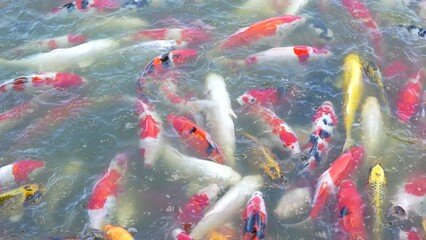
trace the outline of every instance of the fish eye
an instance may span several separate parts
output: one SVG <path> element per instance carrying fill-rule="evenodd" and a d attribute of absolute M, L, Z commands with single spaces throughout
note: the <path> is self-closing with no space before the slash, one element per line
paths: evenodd
<path fill-rule="evenodd" d="M 253 103 L 257 100 L 255 98 L 251 98 L 250 101 L 252 103 Z"/>
<path fill-rule="evenodd" d="M 32 191 L 32 188 L 29 186 L 24 186 L 24 189 L 27 191 Z"/>

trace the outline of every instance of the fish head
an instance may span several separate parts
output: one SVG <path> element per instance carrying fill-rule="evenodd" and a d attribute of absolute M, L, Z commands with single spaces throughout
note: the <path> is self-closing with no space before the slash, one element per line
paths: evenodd
<path fill-rule="evenodd" d="M 25 198 L 25 202 L 31 204 L 38 203 L 41 199 L 42 194 L 46 191 L 45 187 L 44 186 L 40 186 L 37 184 L 28 184 L 21 187 L 21 190 L 24 194 Z"/>
<path fill-rule="evenodd" d="M 383 167 L 380 162 L 375 162 L 370 169 L 369 175 L 369 179 L 368 181 L 370 184 L 374 182 L 382 182 L 386 183 L 385 171 Z"/>
<path fill-rule="evenodd" d="M 245 237 L 249 237 L 251 239 L 264 239 L 266 231 L 266 225 L 267 217 L 265 204 L 263 198 L 263 194 L 259 191 L 255 191 L 246 206 L 244 210 L 243 217 L 244 223 L 243 228 L 243 232 Z"/>
<path fill-rule="evenodd" d="M 256 103 L 257 99 L 250 94 L 248 93 L 250 92 L 246 92 L 246 93 L 237 98 L 238 103 L 241 105 L 252 104 Z"/>
<path fill-rule="evenodd" d="M 302 16 L 293 16 L 287 15 L 289 16 L 284 16 L 278 17 L 278 18 L 281 23 L 281 24 L 278 25 L 277 29 L 279 34 L 286 34 L 292 31 L 296 28 L 302 25 L 306 22 L 306 18 Z"/>
<path fill-rule="evenodd" d="M 408 214 L 407 210 L 404 206 L 400 205 L 393 205 L 389 210 L 389 214 L 392 216 L 397 218 L 401 220 L 407 220 L 408 218 Z"/>
<path fill-rule="evenodd" d="M 45 167 L 45 163 L 46 162 L 37 160 L 31 159 L 26 159 L 14 163 L 12 168 L 13 174 L 15 177 L 15 181 L 23 181 L 31 179 L 31 177 L 35 175 Z"/>
<path fill-rule="evenodd" d="M 312 57 L 330 57 L 332 55 L 331 51 L 322 48 L 322 49 L 311 47 L 312 51 L 311 53 Z"/>
<path fill-rule="evenodd" d="M 117 239 L 124 240 L 132 240 L 134 239 L 127 230 L 122 227 L 118 226 L 108 225 L 108 224 L 103 226 L 103 229 L 105 233 L 105 239 L 108 240 L 119 240 Z"/>
<path fill-rule="evenodd" d="M 171 114 L 170 113 L 167 117 L 168 120 L 173 127 L 178 133 L 179 134 L 187 133 L 191 133 L 191 131 L 195 131 L 197 129 L 194 127 L 189 125 L 189 120 L 183 117 Z"/>
<path fill-rule="evenodd" d="M 198 51 L 194 49 L 180 49 L 182 50 L 177 50 L 173 51 L 170 53 L 170 57 L 175 65 L 181 65 L 186 64 L 195 59 L 198 55 Z"/>

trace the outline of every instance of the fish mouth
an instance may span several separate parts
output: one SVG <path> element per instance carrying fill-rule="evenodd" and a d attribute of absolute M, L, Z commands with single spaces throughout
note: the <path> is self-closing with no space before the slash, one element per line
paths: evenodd
<path fill-rule="evenodd" d="M 406 210 L 401 206 L 395 205 L 397 206 L 393 206 L 390 210 L 390 214 L 395 217 L 396 217 L 401 220 L 406 220 L 408 218 Z"/>

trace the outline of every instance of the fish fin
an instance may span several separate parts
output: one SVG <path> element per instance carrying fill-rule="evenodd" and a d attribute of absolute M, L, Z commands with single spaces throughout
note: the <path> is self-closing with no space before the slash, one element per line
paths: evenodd
<path fill-rule="evenodd" d="M 349 149 L 353 144 L 353 140 L 350 138 L 346 138 L 345 142 L 342 149 L 342 153 Z"/>
<path fill-rule="evenodd" d="M 231 107 L 231 106 L 228 105 L 227 107 L 228 109 L 227 108 L 229 115 L 230 115 L 236 119 L 238 119 L 237 115 L 235 114 Z"/>

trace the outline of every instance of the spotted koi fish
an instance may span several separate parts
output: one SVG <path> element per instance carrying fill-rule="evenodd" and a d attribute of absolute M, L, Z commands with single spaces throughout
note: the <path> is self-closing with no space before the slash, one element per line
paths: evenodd
<path fill-rule="evenodd" d="M 426 209 L 424 205 L 424 201 L 426 200 L 426 175 L 419 175 L 421 176 L 410 177 L 408 180 L 398 191 L 391 202 L 393 205 L 390 209 L 390 213 L 394 216 L 404 220 L 408 218 L 410 212 L 413 212 L 419 215 L 424 216 L 426 215 Z"/>
<path fill-rule="evenodd" d="M 168 40 L 172 39 L 178 41 L 183 41 L 191 45 L 199 44 L 210 40 L 211 38 L 210 34 L 204 30 L 200 28 L 165 28 L 161 29 L 152 29 L 140 31 L 132 35 L 132 40 L 135 41 L 158 40 Z"/>
<path fill-rule="evenodd" d="M 119 9 L 120 7 L 119 0 L 75 0 L 77 1 L 69 2 L 59 7 L 55 8 L 49 13 L 53 15 L 64 14 L 69 14 L 77 12 L 88 13 L 92 13 L 97 11 Z"/>
<path fill-rule="evenodd" d="M 251 198 L 248 202 L 243 211 L 243 239 L 250 240 L 261 240 L 265 239 L 266 234 L 267 222 L 267 215 L 266 206 L 263 198 L 263 194 L 258 191 L 253 193 Z"/>

